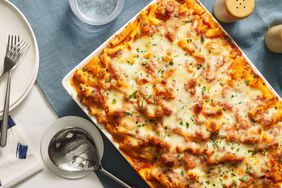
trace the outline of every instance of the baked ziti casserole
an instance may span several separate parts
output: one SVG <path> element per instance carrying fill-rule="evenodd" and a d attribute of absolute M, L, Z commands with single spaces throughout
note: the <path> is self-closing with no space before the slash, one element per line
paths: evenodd
<path fill-rule="evenodd" d="M 118 148 L 130 163 L 147 183 L 151 188 L 195 188 L 202 187 L 247 188 L 279 187 L 282 180 L 282 123 L 282 104 L 279 98 L 268 86 L 261 76 L 257 74 L 239 48 L 197 0 L 159 0 L 150 5 L 137 16 L 135 20 L 127 25 L 124 30 L 112 38 L 107 46 L 99 56 L 93 58 L 83 67 L 75 71 L 71 81 L 81 103 L 86 106 L 89 112 L 111 135 Z"/>

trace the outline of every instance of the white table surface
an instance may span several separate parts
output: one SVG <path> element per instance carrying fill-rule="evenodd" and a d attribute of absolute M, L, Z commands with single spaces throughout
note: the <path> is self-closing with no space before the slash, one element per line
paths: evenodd
<path fill-rule="evenodd" d="M 52 187 L 57 188 L 57 187 L 64 188 L 78 188 L 76 187 L 85 188 L 101 188 L 103 187 L 96 175 L 94 173 L 84 178 L 76 180 L 67 180 L 60 177 L 54 174 L 45 167 L 42 161 L 40 154 L 40 145 L 41 139 L 44 134 L 50 125 L 55 122 L 58 118 L 37 84 L 35 84 L 26 99 L 15 109 L 11 112 L 11 116 L 16 120 L 18 126 L 20 126 L 26 137 L 29 144 L 34 151 L 39 161 L 41 161 L 44 169 L 40 172 L 32 177 L 24 181 L 15 187 L 26 188 L 48 188 Z"/>

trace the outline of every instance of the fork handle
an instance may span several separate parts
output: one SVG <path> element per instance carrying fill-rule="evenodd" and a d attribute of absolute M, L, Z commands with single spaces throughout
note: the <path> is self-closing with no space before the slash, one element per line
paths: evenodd
<path fill-rule="evenodd" d="M 9 111 L 10 96 L 11 80 L 11 72 L 9 71 L 7 76 L 8 76 L 6 88 L 6 92 L 5 99 L 4 107 L 3 118 L 1 130 L 1 136 L 0 145 L 1 147 L 5 147 L 7 143 L 7 133 L 8 127 Z"/>

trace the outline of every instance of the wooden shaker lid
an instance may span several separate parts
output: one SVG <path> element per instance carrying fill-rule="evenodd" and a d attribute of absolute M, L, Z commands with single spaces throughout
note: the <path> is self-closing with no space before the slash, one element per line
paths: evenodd
<path fill-rule="evenodd" d="M 255 5 L 255 0 L 225 0 L 225 4 L 227 12 L 232 16 L 238 18 L 238 19 L 242 19 L 247 17 L 253 12 Z"/>

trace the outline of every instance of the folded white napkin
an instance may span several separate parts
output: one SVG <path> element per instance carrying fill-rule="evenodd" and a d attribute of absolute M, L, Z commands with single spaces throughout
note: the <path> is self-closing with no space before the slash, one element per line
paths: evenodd
<path fill-rule="evenodd" d="M 0 148 L 0 188 L 6 188 L 11 187 L 33 175 L 43 169 L 42 167 L 32 152 L 31 148 L 27 144 L 27 142 L 23 139 L 23 135 L 18 124 L 8 130 L 8 135 L 7 146 L 4 148 Z M 12 122 L 10 122 L 10 126 L 12 126 Z"/>

